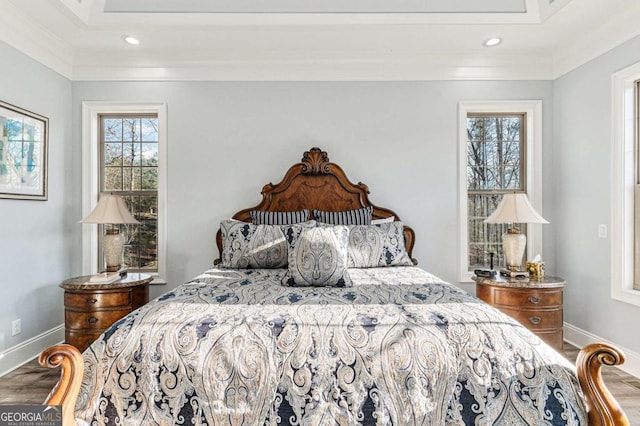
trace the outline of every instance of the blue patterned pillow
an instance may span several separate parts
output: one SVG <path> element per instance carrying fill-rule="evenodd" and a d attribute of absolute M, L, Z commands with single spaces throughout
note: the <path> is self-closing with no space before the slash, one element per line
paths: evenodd
<path fill-rule="evenodd" d="M 383 223 L 378 225 L 358 225 L 349 227 L 348 266 L 354 268 L 361 268 L 395 266 L 413 266 L 413 262 L 406 251 L 402 222 Z"/>
<path fill-rule="evenodd" d="M 373 206 L 368 206 L 363 208 L 343 211 L 323 211 L 314 209 L 313 211 L 314 219 L 319 222 L 336 225 L 370 225 L 372 220 Z"/>
<path fill-rule="evenodd" d="M 222 244 L 221 267 L 238 269 L 255 268 L 286 268 L 288 260 L 289 241 L 293 240 L 293 234 L 302 232 L 302 228 L 315 227 L 315 221 L 309 221 L 295 226 L 295 230 L 291 225 L 278 226 L 270 225 L 258 225 L 230 220 L 221 221 Z"/>
<path fill-rule="evenodd" d="M 288 258 L 288 273 L 283 277 L 282 284 L 289 286 L 324 286 L 347 287 L 351 286 L 347 271 L 347 250 L 349 229 L 345 226 L 332 226 L 334 227 L 312 228 L 303 229 L 301 233 L 293 233 Z"/>
<path fill-rule="evenodd" d="M 297 211 L 266 211 L 252 210 L 249 212 L 252 222 L 257 225 L 290 225 L 305 222 L 309 220 L 309 210 L 305 209 Z"/>

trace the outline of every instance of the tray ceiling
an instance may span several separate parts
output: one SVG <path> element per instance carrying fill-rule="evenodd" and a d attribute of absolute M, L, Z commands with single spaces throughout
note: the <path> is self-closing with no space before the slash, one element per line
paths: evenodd
<path fill-rule="evenodd" d="M 0 4 L 0 35 L 2 40 L 73 80 L 254 80 L 258 81 L 369 80 L 551 80 L 639 34 L 640 0 L 224 0 L 2 0 Z M 482 43 L 493 36 L 504 40 L 497 46 L 488 49 Z M 133 36 L 141 41 L 136 47 L 123 43 L 124 36 Z"/>
<path fill-rule="evenodd" d="M 108 13 L 246 13 L 425 13 L 527 13 L 525 0 L 362 0 L 105 0 L 104 11 Z"/>

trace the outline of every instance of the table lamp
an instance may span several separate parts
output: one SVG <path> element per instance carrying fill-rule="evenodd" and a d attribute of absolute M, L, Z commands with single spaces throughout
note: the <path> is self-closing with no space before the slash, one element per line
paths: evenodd
<path fill-rule="evenodd" d="M 517 223 L 540 223 L 544 224 L 548 223 L 533 207 L 530 203 L 525 193 L 507 193 L 503 198 L 495 210 L 484 222 L 497 224 L 502 223 L 516 224 Z M 526 245 L 526 236 L 520 233 L 519 229 L 512 225 L 502 237 L 503 250 L 505 257 L 506 269 L 510 271 L 523 271 L 522 265 L 522 261 Z"/>
<path fill-rule="evenodd" d="M 139 223 L 131 214 L 128 210 L 124 200 L 121 196 L 110 194 L 102 194 L 96 206 L 90 214 L 80 221 L 80 223 L 101 224 L 105 225 L 110 224 L 135 224 Z M 119 231 L 117 227 L 106 229 L 103 239 L 103 248 L 107 272 L 114 272 L 119 270 L 122 262 L 124 245 L 124 237 Z"/>

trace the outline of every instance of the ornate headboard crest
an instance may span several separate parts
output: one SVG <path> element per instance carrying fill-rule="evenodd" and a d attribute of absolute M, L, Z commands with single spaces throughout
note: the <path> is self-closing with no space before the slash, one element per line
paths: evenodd
<path fill-rule="evenodd" d="M 308 151 L 304 152 L 301 163 L 302 165 L 302 173 L 316 175 L 330 173 L 331 165 L 327 152 L 320 149 L 321 148 L 314 147 Z"/>
<path fill-rule="evenodd" d="M 373 207 L 373 219 L 379 219 L 394 216 L 396 221 L 400 220 L 399 216 L 392 210 L 374 205 L 368 198 L 369 191 L 368 186 L 360 182 L 356 185 L 350 181 L 340 166 L 330 162 L 327 152 L 313 146 L 309 151 L 304 152 L 301 162 L 295 164 L 290 167 L 281 181 L 276 184 L 271 183 L 264 185 L 261 193 L 263 198 L 258 205 L 238 211 L 232 218 L 241 221 L 250 222 L 250 210 L 273 211 L 292 211 L 308 209 L 312 215 L 313 210 L 335 211 L 350 210 L 369 206 Z M 415 238 L 414 231 L 409 227 L 405 226 L 404 233 L 407 252 L 411 256 Z M 222 243 L 221 234 L 218 230 L 217 239 L 218 248 L 221 253 Z"/>

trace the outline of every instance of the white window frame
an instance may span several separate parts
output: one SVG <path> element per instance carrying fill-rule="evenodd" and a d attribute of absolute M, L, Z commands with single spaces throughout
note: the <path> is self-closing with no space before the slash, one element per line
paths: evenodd
<path fill-rule="evenodd" d="M 167 110 L 166 103 L 91 102 L 82 102 L 82 217 L 86 217 L 97 204 L 99 193 L 99 157 L 100 153 L 99 134 L 99 115 L 114 113 L 120 114 L 147 113 L 157 114 L 158 120 L 158 224 L 158 272 L 151 274 L 154 278 L 153 283 L 164 283 L 166 276 L 166 255 L 167 251 L 166 236 L 167 211 L 166 207 L 167 165 Z M 82 267 L 83 275 L 91 275 L 98 272 L 98 227 L 94 225 L 82 225 Z"/>
<path fill-rule="evenodd" d="M 542 152 L 542 100 L 515 100 L 513 101 L 460 101 L 458 110 L 459 120 L 459 143 L 458 148 L 459 158 L 458 162 L 459 176 L 459 212 L 459 239 L 458 280 L 462 283 L 471 283 L 473 274 L 468 265 L 468 237 L 467 162 L 467 116 L 471 113 L 526 113 L 526 185 L 525 189 L 531 203 L 538 212 L 542 212 L 542 170 L 541 166 Z M 535 254 L 542 253 L 542 231 L 541 226 L 527 226 L 527 259 L 533 258 Z"/>
<path fill-rule="evenodd" d="M 635 136 L 635 81 L 640 80 L 640 62 L 613 74 L 612 79 L 612 114 L 611 195 L 611 280 L 610 285 L 612 299 L 640 306 L 640 291 L 633 289 L 634 271 L 634 243 L 633 239 L 634 225 L 634 190 L 636 179 L 637 142 Z"/>

